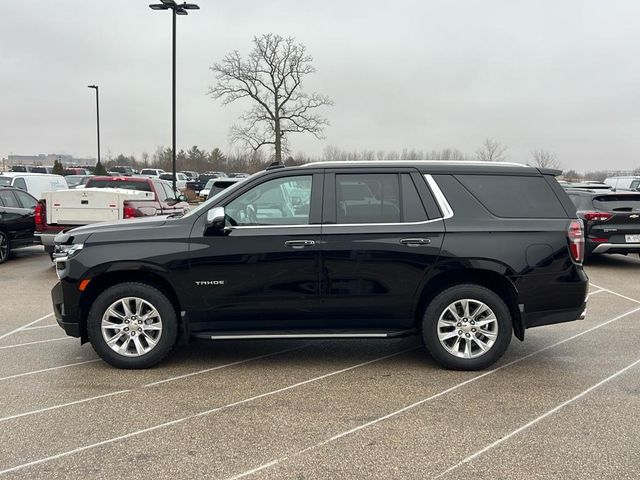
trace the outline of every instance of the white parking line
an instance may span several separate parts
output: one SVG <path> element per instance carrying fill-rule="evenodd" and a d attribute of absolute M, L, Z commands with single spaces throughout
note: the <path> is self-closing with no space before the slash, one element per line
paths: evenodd
<path fill-rule="evenodd" d="M 52 367 L 47 368 L 34 371 L 26 372 L 12 375 L 3 377 L 0 377 L 0 381 L 2 381 L 22 377 L 42 373 L 60 369 L 70 367 L 101 361 L 101 359 L 94 359 L 90 360 L 84 361 Z"/>
<path fill-rule="evenodd" d="M 337 434 L 325 440 L 285 456 L 270 461 L 264 464 L 236 475 L 228 478 L 227 480 L 236 480 L 242 478 L 303 454 L 364 429 L 413 409 L 426 403 L 459 389 L 464 386 L 522 361 L 533 356 L 582 336 L 627 316 L 640 311 L 640 306 L 634 309 L 574 335 L 537 350 L 529 354 L 455 385 L 447 389 L 390 413 L 350 429 Z"/>
<path fill-rule="evenodd" d="M 628 300 L 640 304 L 640 300 L 635 299 L 624 295 L 613 291 L 604 287 L 599 286 L 592 283 L 590 284 L 594 286 L 594 287 L 599 288 L 602 290 L 612 294 Z"/>
<path fill-rule="evenodd" d="M 252 361 L 261 359 L 301 349 L 308 345 L 304 345 L 298 347 L 282 350 L 229 363 L 197 371 L 182 375 L 167 378 L 163 380 L 146 384 L 140 388 L 146 388 L 155 386 L 184 378 L 238 365 Z M 105 394 L 89 397 L 66 403 L 51 406 L 6 417 L 0 418 L 0 423 L 9 420 L 28 416 L 44 412 L 55 410 L 62 408 L 92 401 L 112 396 L 128 393 L 134 391 L 134 389 L 127 389 Z"/>
<path fill-rule="evenodd" d="M 603 289 L 601 289 L 591 292 L 588 293 L 588 296 L 590 296 L 598 294 L 606 290 Z M 38 327 L 33 327 L 36 328 L 40 328 Z"/>
<path fill-rule="evenodd" d="M 7 333 L 0 335 L 0 340 L 1 340 L 24 329 L 33 325 L 38 322 L 50 317 L 53 316 L 53 312 L 49 314 L 44 316 L 38 319 L 26 324 L 11 331 Z"/>
<path fill-rule="evenodd" d="M 77 342 L 77 339 L 72 337 L 61 337 L 57 338 L 37 341 L 27 342 L 26 343 L 9 345 L 0 347 L 0 350 L 9 349 L 19 347 L 27 346 L 31 345 L 51 342 L 65 340 L 76 340 Z"/>
<path fill-rule="evenodd" d="M 80 447 L 54 455 L 19 465 L 0 471 L 0 475 L 2 475 L 61 458 L 77 453 L 116 442 L 167 427 L 179 424 L 197 418 L 270 396 L 337 375 L 377 362 L 403 354 L 417 349 L 421 347 L 414 347 L 391 354 L 318 376 L 278 389 L 270 391 L 214 408 L 153 426 L 92 444 Z"/>
<path fill-rule="evenodd" d="M 55 327 L 60 328 L 60 326 L 56 324 L 53 324 L 49 325 L 35 326 L 23 328 L 21 329 L 25 331 L 31 330 L 47 328 L 51 328 Z"/>
<path fill-rule="evenodd" d="M 572 398 L 562 403 L 531 421 L 502 437 L 498 440 L 476 452 L 439 474 L 432 478 L 438 479 L 487 452 L 514 436 L 529 428 L 544 419 L 554 414 L 566 406 L 580 399 L 589 393 L 622 374 L 640 363 L 640 358 L 631 364 L 625 367 L 606 378 L 588 388 Z"/>

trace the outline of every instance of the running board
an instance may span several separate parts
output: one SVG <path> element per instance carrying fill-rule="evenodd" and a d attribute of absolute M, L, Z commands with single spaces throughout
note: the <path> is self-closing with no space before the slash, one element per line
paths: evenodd
<path fill-rule="evenodd" d="M 211 340 L 237 340 L 260 339 L 339 339 L 362 338 L 393 338 L 411 335 L 419 333 L 416 329 L 392 329 L 388 330 L 310 330 L 262 331 L 218 331 L 198 332 L 192 333 L 192 337 Z"/>

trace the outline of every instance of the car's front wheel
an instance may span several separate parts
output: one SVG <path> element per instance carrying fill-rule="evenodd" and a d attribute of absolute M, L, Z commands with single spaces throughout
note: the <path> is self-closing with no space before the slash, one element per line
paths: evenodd
<path fill-rule="evenodd" d="M 439 294 L 431 301 L 425 312 L 422 325 L 422 334 L 426 348 L 436 361 L 447 368 L 458 370 L 480 370 L 493 364 L 504 354 L 510 342 L 512 334 L 512 321 L 510 312 L 504 301 L 494 292 L 480 285 L 467 284 L 450 287 Z"/>
<path fill-rule="evenodd" d="M 172 304 L 165 294 L 150 285 L 139 283 L 125 283 L 110 287 L 97 297 L 90 310 L 87 320 L 87 333 L 93 347 L 103 360 L 116 367 L 134 369 L 151 367 L 165 358 L 172 349 L 176 341 L 178 329 L 176 312 Z"/>

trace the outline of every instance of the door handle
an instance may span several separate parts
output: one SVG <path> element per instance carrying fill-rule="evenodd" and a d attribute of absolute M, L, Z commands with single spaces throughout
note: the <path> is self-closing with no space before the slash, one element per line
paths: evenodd
<path fill-rule="evenodd" d="M 431 242 L 431 240 L 427 238 L 405 238 L 400 240 L 400 243 L 404 245 L 415 247 L 416 246 L 420 246 L 429 245 Z"/>
<path fill-rule="evenodd" d="M 311 240 L 291 240 L 289 241 L 285 241 L 285 246 L 297 249 L 315 245 L 315 241 Z"/>

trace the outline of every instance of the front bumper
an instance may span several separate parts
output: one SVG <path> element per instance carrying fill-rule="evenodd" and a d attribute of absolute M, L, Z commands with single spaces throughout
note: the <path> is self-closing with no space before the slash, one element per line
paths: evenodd
<path fill-rule="evenodd" d="M 57 283 L 51 291 L 54 317 L 59 325 L 65 332 L 68 336 L 77 337 L 81 337 L 80 326 L 76 317 L 68 314 L 65 310 L 63 294 L 63 289 L 61 283 Z"/>

